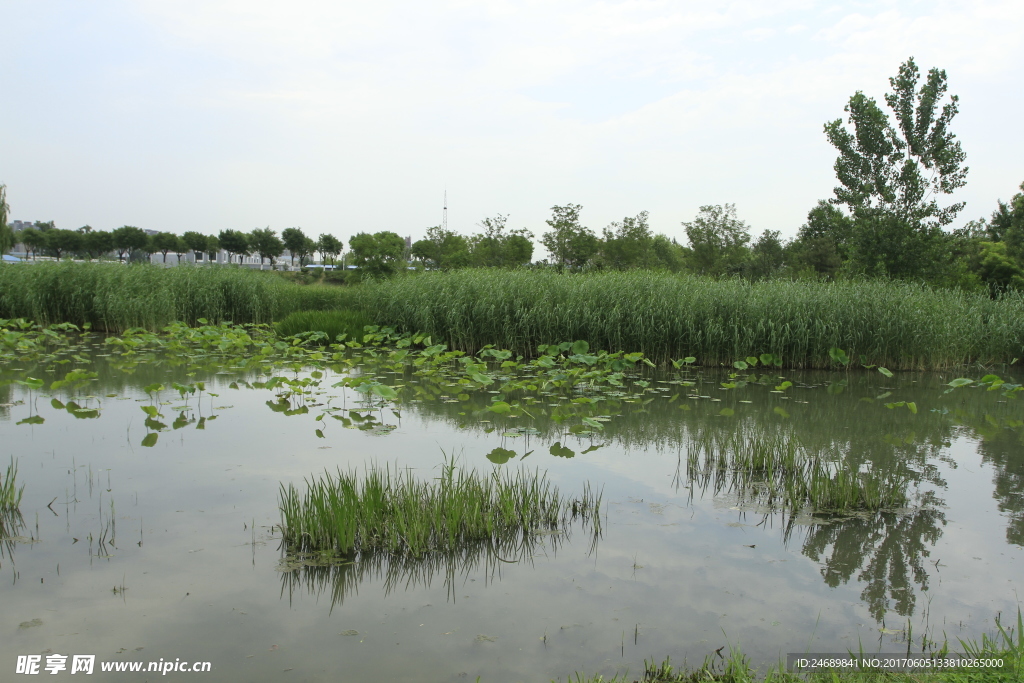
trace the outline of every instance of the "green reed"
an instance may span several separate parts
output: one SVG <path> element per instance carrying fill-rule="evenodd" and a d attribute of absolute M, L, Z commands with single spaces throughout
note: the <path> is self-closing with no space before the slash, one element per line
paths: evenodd
<path fill-rule="evenodd" d="M 22 497 L 24 486 L 18 487 L 16 482 L 18 469 L 17 464 L 12 457 L 11 461 L 7 468 L 5 475 L 0 483 L 0 511 L 11 512 L 19 509 Z"/>
<path fill-rule="evenodd" d="M 514 474 L 497 470 L 488 475 L 464 470 L 447 460 L 438 477 L 430 481 L 417 480 L 411 470 L 371 465 L 360 478 L 354 471 L 329 473 L 308 481 L 303 495 L 292 485 L 280 487 L 283 538 L 292 552 L 329 552 L 343 554 L 381 551 L 393 556 L 421 557 L 432 552 L 451 552 L 482 539 L 491 541 L 496 550 L 515 540 L 523 541 L 537 534 L 561 531 L 577 518 L 591 525 L 596 534 L 600 529 L 599 510 L 602 496 L 587 485 L 580 497 L 565 499 L 543 474 L 518 471 Z"/>
<path fill-rule="evenodd" d="M 324 333 L 317 341 L 322 344 L 335 343 L 340 335 L 345 335 L 344 340 L 363 340 L 365 326 L 373 325 L 373 320 L 361 311 L 349 310 L 330 310 L 326 311 L 299 311 L 292 313 L 274 326 L 278 335 L 285 337 L 305 333 Z"/>
<path fill-rule="evenodd" d="M 778 355 L 786 367 L 835 367 L 828 350 L 841 347 L 854 361 L 863 355 L 868 363 L 894 369 L 940 368 L 975 362 L 1007 362 L 1024 357 L 1024 295 L 1015 292 L 996 300 L 955 290 L 935 290 L 922 285 L 881 281 L 838 282 L 714 280 L 702 277 L 640 271 L 588 274 L 474 269 L 443 273 L 428 273 L 355 287 L 361 310 L 372 311 L 378 322 L 431 335 L 433 339 L 470 353 L 490 343 L 532 357 L 539 345 L 582 339 L 596 349 L 639 351 L 658 363 L 694 355 L 698 364 L 713 365 L 763 353 Z"/>
<path fill-rule="evenodd" d="M 778 510 L 792 515 L 806 510 L 812 513 L 839 513 L 901 508 L 907 505 L 909 480 L 903 475 L 891 473 L 852 471 L 844 467 L 842 461 L 832 460 L 802 447 L 789 435 L 765 435 L 751 440 L 735 434 L 720 435 L 701 435 L 687 444 L 687 467 L 690 482 L 717 495 L 727 492 L 738 497 L 740 503 L 767 510 Z"/>
<path fill-rule="evenodd" d="M 321 286 L 303 286 L 287 282 L 271 273 L 233 267 L 182 267 L 166 268 L 149 264 L 85 263 L 36 263 L 0 268 L 0 318 L 26 318 L 45 325 L 55 323 L 89 324 L 95 329 L 118 332 L 135 327 L 156 330 L 172 322 L 183 322 L 194 326 L 202 318 L 211 322 L 266 323 L 281 319 L 296 310 L 315 310 L 350 307 L 350 296 L 344 288 Z"/>

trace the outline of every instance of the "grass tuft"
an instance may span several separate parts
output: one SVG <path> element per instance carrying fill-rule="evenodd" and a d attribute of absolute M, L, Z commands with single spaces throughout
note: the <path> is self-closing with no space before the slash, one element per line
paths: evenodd
<path fill-rule="evenodd" d="M 582 495 L 574 499 L 565 499 L 543 474 L 518 471 L 513 475 L 496 469 L 490 476 L 456 467 L 453 461 L 446 460 L 438 477 L 430 482 L 416 480 L 411 471 L 371 465 L 361 478 L 354 472 L 326 473 L 318 479 L 308 481 L 304 496 L 292 485 L 280 486 L 283 538 L 292 553 L 330 552 L 345 555 L 380 551 L 392 556 L 421 557 L 434 552 L 455 552 L 483 539 L 498 548 L 526 540 L 536 535 L 565 529 L 575 518 L 590 523 L 596 534 L 600 529 L 599 510 L 602 496 L 586 486 Z"/>
<path fill-rule="evenodd" d="M 6 474 L 0 484 L 0 511 L 9 512 L 17 511 L 20 507 L 24 486 L 18 487 L 16 482 L 17 476 L 17 464 L 12 457 L 11 461 L 6 471 Z"/>
<path fill-rule="evenodd" d="M 349 340 L 362 341 L 365 327 L 373 324 L 373 320 L 363 312 L 351 310 L 330 310 L 328 311 L 299 311 L 292 313 L 274 326 L 278 336 L 287 337 L 307 333 L 322 333 L 322 336 L 316 335 L 318 343 L 326 344 Z"/>

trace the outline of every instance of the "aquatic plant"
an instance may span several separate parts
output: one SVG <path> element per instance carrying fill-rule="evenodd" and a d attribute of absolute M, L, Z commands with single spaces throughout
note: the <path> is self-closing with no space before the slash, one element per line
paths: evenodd
<path fill-rule="evenodd" d="M 9 512 L 15 511 L 19 509 L 22 497 L 24 486 L 18 487 L 16 482 L 17 478 L 17 463 L 12 457 L 11 461 L 7 468 L 5 475 L 0 483 L 0 511 Z"/>
<path fill-rule="evenodd" d="M 286 337 L 305 334 L 306 338 L 319 344 L 324 345 L 343 340 L 363 341 L 365 327 L 373 325 L 373 320 L 361 311 L 349 310 L 323 310 L 321 311 L 297 311 L 290 314 L 274 326 L 279 336 Z"/>
<path fill-rule="evenodd" d="M 353 471 L 322 474 L 318 479 L 306 480 L 306 491 L 302 496 L 292 484 L 280 486 L 283 539 L 291 552 L 333 552 L 341 555 L 380 550 L 391 555 L 421 557 L 430 552 L 455 550 L 483 539 L 498 547 L 512 539 L 525 539 L 537 534 L 556 532 L 566 528 L 574 519 L 581 519 L 599 533 L 601 494 L 586 486 L 580 496 L 566 500 L 542 473 L 520 470 L 513 474 L 496 470 L 487 476 L 457 467 L 453 461 L 446 460 L 438 477 L 430 482 L 417 480 L 411 470 L 370 465 L 361 478 Z"/>
<path fill-rule="evenodd" d="M 642 352 L 658 364 L 692 356 L 701 365 L 732 364 L 735 359 L 770 352 L 788 367 L 829 368 L 836 364 L 829 350 L 842 349 L 847 358 L 861 358 L 863 363 L 893 370 L 942 368 L 974 362 L 1005 362 L 1024 357 L 1024 293 L 1009 293 L 999 299 L 955 290 L 936 290 L 920 284 L 874 281 L 836 282 L 715 280 L 702 277 L 640 271 L 588 274 L 563 274 L 541 271 L 463 270 L 448 273 L 436 272 L 362 285 L 352 291 L 362 310 L 371 311 L 377 322 L 430 335 L 436 341 L 473 354 L 488 343 L 531 358 L 539 346 L 566 340 L 587 340 L 593 348 Z"/>
<path fill-rule="evenodd" d="M 350 308 L 351 298 L 346 288 L 296 285 L 266 272 L 230 267 L 189 267 L 163 268 L 146 264 L 123 265 L 111 263 L 39 263 L 28 266 L 0 269 L 0 318 L 26 318 L 41 324 L 60 323 L 89 324 L 95 329 L 118 333 L 136 326 L 153 332 L 174 321 L 195 325 L 201 317 L 213 322 L 266 323 L 281 319 L 293 311 Z"/>

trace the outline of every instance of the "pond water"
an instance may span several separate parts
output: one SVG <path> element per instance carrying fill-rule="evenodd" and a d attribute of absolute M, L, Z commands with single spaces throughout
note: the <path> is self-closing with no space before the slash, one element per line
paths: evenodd
<path fill-rule="evenodd" d="M 1024 567 L 1024 415 L 1020 400 L 974 385 L 944 393 L 953 378 L 982 376 L 986 371 L 885 376 L 874 370 L 834 372 L 686 370 L 627 372 L 619 385 L 546 388 L 534 367 L 516 390 L 498 393 L 515 369 L 469 368 L 491 382 L 459 382 L 457 372 L 416 370 L 408 361 L 349 353 L 346 364 L 316 357 L 284 364 L 240 355 L 230 362 L 170 348 L 137 355 L 89 340 L 32 358 L 6 360 L 0 375 L 0 471 L 13 456 L 24 491 L 19 516 L 7 513 L 0 531 L 1 668 L 12 673 L 19 654 L 95 654 L 98 661 L 210 661 L 217 681 L 345 680 L 434 681 L 546 681 L 575 673 L 642 673 L 645 658 L 698 664 L 721 647 L 738 647 L 757 664 L 773 664 L 790 652 L 911 651 L 992 632 L 997 615 L 1016 616 Z M 480 552 L 419 562 L 379 560 L 306 567 L 290 561 L 280 539 L 279 489 L 329 471 L 385 464 L 430 480 L 448 455 L 466 469 L 539 469 L 567 495 L 589 483 L 604 490 L 600 536 L 577 527 L 546 539 L 524 558 L 496 558 Z M 772 507 L 760 492 L 709 471 L 702 457 L 739 443 L 783 438 L 843 469 L 899 483 L 907 499 L 898 509 L 840 514 Z M 74 368 L 95 374 L 57 386 Z M 346 376 L 374 382 L 334 386 Z"/>

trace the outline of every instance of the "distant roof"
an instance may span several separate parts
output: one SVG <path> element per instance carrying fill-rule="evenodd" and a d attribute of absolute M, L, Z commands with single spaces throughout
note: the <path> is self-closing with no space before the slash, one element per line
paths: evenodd
<path fill-rule="evenodd" d="M 22 262 L 22 259 L 9 255 L 2 255 L 2 262 L 14 262 L 18 263 Z"/>

